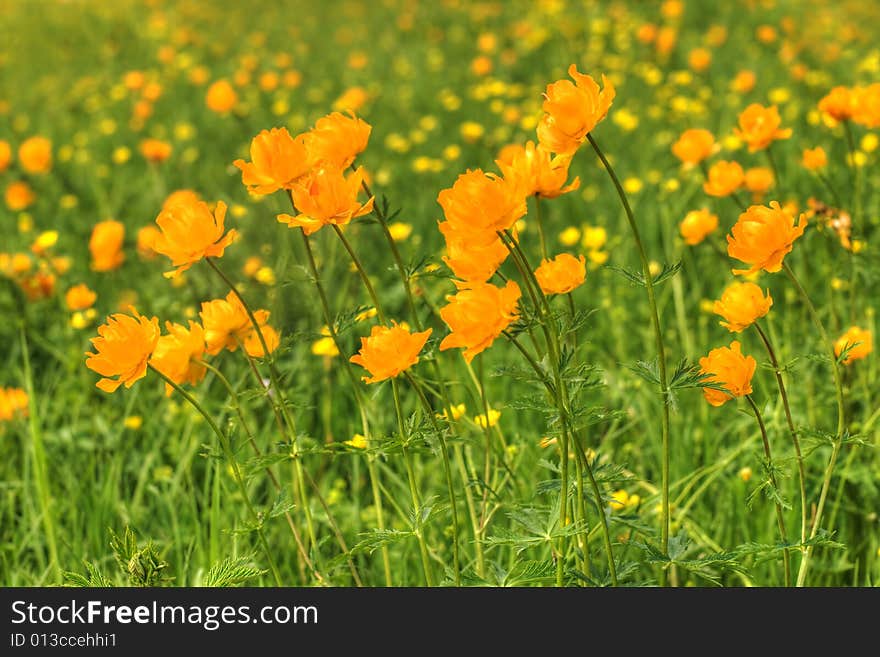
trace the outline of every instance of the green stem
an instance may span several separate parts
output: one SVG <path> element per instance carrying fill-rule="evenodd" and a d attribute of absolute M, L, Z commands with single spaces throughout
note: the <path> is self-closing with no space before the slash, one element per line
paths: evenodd
<path fill-rule="evenodd" d="M 855 142 L 851 126 L 851 121 L 847 120 L 843 122 L 846 136 L 850 162 L 850 169 L 853 179 L 852 206 L 853 207 L 852 218 L 853 229 L 858 225 L 858 221 L 861 215 L 861 194 L 860 196 L 861 181 L 860 168 L 856 161 L 856 149 Z"/>
<path fill-rule="evenodd" d="M 366 272 L 361 262 L 340 227 L 334 224 L 333 228 L 341 241 L 352 260 L 360 276 L 376 310 L 379 319 L 382 324 L 387 324 L 387 320 L 382 309 L 382 307 L 375 289 Z"/>
<path fill-rule="evenodd" d="M 837 409 L 837 427 L 831 455 L 825 471 L 818 504 L 810 533 L 810 540 L 816 536 L 820 527 L 834 469 L 842 446 L 846 424 L 843 385 L 839 367 L 833 345 L 815 308 L 806 292 L 788 264 L 784 262 L 783 267 L 786 274 L 797 290 L 807 308 L 831 359 L 836 393 Z M 808 546 L 801 562 L 797 578 L 797 586 L 801 587 L 805 584 L 813 550 L 812 546 Z"/>
<path fill-rule="evenodd" d="M 785 587 L 791 586 L 791 574 L 790 557 L 787 545 L 788 541 L 784 520 L 784 514 L 781 502 L 779 500 L 780 493 L 774 471 L 774 467 L 771 454 L 770 446 L 764 422 L 761 414 L 756 404 L 750 395 L 746 395 L 746 399 L 751 407 L 760 429 L 765 455 L 767 462 L 768 476 L 771 484 L 774 490 L 774 494 L 777 522 L 780 533 L 781 540 L 786 546 L 783 551 L 784 575 Z"/>
<path fill-rule="evenodd" d="M 233 472 L 233 477 L 238 485 L 248 511 L 250 514 L 277 586 L 283 586 L 282 581 L 263 530 L 263 516 L 257 513 L 252 504 L 237 460 L 232 450 L 227 437 L 220 429 L 214 420 L 194 397 L 182 387 L 152 365 L 148 364 L 148 368 L 156 373 L 198 411 L 207 422 L 209 426 L 218 438 L 222 449 Z"/>
<path fill-rule="evenodd" d="M 664 555 L 668 553 L 669 528 L 670 520 L 669 497 L 670 448 L 669 441 L 670 435 L 669 388 L 668 384 L 665 348 L 659 319 L 659 315 L 649 263 L 634 215 L 622 186 L 612 167 L 602 152 L 592 135 L 588 134 L 588 139 L 594 150 L 602 162 L 614 185 L 624 209 L 639 255 L 649 304 L 658 360 L 658 369 L 662 402 L 661 429 L 662 451 L 661 476 L 661 549 Z M 665 584 L 665 570 L 661 570 L 661 584 Z"/>
<path fill-rule="evenodd" d="M 765 150 L 766 156 L 774 176 L 774 185 L 781 197 L 781 180 L 778 169 L 772 149 L 772 146 L 768 146 Z"/>
<path fill-rule="evenodd" d="M 534 197 L 535 201 L 535 214 L 539 237 L 542 259 L 548 259 L 548 253 L 541 209 L 540 196 L 536 194 Z"/>

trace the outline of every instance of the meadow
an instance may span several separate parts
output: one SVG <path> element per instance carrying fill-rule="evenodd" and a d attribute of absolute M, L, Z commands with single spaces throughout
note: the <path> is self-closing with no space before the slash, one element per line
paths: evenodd
<path fill-rule="evenodd" d="M 52 1 L 7 0 L 0 7 L 0 436 L 0 586 L 876 586 L 880 580 L 880 390 L 874 342 L 880 273 L 880 3 L 849 0 L 664 0 L 418 1 L 238 3 L 188 0 Z"/>

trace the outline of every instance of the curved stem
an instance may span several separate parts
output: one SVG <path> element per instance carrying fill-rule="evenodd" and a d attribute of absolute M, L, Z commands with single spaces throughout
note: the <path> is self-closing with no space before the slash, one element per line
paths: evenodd
<path fill-rule="evenodd" d="M 759 426 L 762 438 L 765 456 L 767 461 L 768 476 L 771 484 L 774 490 L 774 499 L 776 511 L 778 528 L 779 528 L 781 540 L 786 546 L 783 551 L 784 575 L 785 587 L 790 586 L 791 580 L 791 574 L 790 557 L 787 545 L 788 541 L 784 520 L 784 514 L 781 502 L 779 500 L 779 491 L 773 465 L 770 447 L 765 425 L 759 409 L 750 395 L 746 395 L 746 399 L 751 407 Z"/>
<path fill-rule="evenodd" d="M 781 197 L 781 180 L 779 174 L 779 172 L 772 149 L 772 145 L 769 145 L 765 150 L 766 156 L 774 176 L 774 184 Z"/>
<path fill-rule="evenodd" d="M 219 440 L 222 449 L 233 472 L 233 476 L 239 488 L 247 508 L 250 514 L 277 586 L 283 586 L 282 581 L 263 530 L 263 516 L 257 513 L 252 504 L 238 463 L 232 450 L 227 437 L 220 429 L 214 420 L 194 397 L 182 387 L 152 365 L 148 364 L 148 368 L 157 374 L 199 412 L 206 421 Z"/>
<path fill-rule="evenodd" d="M 340 239 L 358 271 L 366 289 L 376 309 L 379 320 L 383 324 L 387 324 L 387 320 L 382 309 L 382 307 L 375 289 L 366 272 L 361 262 L 340 227 L 334 224 L 333 228 Z"/>
<path fill-rule="evenodd" d="M 548 259 L 548 253 L 541 209 L 541 200 L 539 195 L 535 194 L 534 196 L 535 202 L 535 214 L 539 237 L 542 259 Z"/>
<path fill-rule="evenodd" d="M 810 540 L 816 536 L 820 527 L 834 469 L 842 446 L 846 424 L 844 397 L 842 379 L 833 344 L 830 339 L 808 295 L 787 263 L 783 263 L 783 269 L 790 280 L 797 290 L 807 308 L 831 359 L 837 402 L 837 427 L 831 455 L 824 474 L 820 495 L 810 533 Z M 797 587 L 804 586 L 806 579 L 812 554 L 813 546 L 807 546 L 797 577 Z"/>
<path fill-rule="evenodd" d="M 588 140 L 602 162 L 614 185 L 623 207 L 639 254 L 647 295 L 658 360 L 658 369 L 662 402 L 661 429 L 662 452 L 661 477 L 661 549 L 664 554 L 668 554 L 669 527 L 670 521 L 669 496 L 670 447 L 669 442 L 670 426 L 669 393 L 665 349 L 659 315 L 649 263 L 635 218 L 623 188 L 613 169 L 591 134 L 587 134 Z M 661 574 L 661 583 L 665 585 L 665 569 Z"/>
<path fill-rule="evenodd" d="M 861 214 L 861 196 L 860 192 L 861 182 L 860 168 L 856 161 L 856 148 L 850 120 L 843 121 L 846 137 L 850 162 L 850 169 L 853 179 L 852 206 L 853 206 L 852 216 L 852 222 L 854 229 L 858 224 Z"/>

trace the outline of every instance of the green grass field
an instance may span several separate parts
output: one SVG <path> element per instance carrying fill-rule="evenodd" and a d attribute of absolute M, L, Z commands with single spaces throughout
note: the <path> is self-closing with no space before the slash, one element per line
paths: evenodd
<path fill-rule="evenodd" d="M 873 586 L 880 582 L 880 391 L 874 339 L 880 286 L 879 134 L 880 4 L 861 1 L 744 0 L 726 3 L 624 0 L 303 2 L 252 4 L 188 0 L 36 2 L 8 0 L 0 6 L 0 313 L 0 584 L 7 586 L 90 585 L 577 586 Z M 617 88 L 612 107 L 590 133 L 618 177 L 644 247 L 645 263 L 611 176 L 586 140 L 572 157 L 567 182 L 579 177 L 580 187 L 557 198 L 529 198 L 513 251 L 489 283 L 520 285 L 519 320 L 497 329 L 493 345 L 467 363 L 459 349 L 439 349 L 450 329 L 439 315 L 456 291 L 438 223 L 445 217 L 437 196 L 469 169 L 502 173 L 495 161 L 504 146 L 535 141 L 547 85 L 565 79 L 570 65 Z M 328 323 L 300 229 L 275 220 L 292 209 L 284 191 L 250 195 L 233 160 L 251 161 L 250 142 L 262 130 L 285 126 L 295 136 L 332 111 L 351 109 L 372 127 L 368 146 L 357 156 L 376 201 L 373 212 L 352 219 L 343 231 L 382 303 L 379 316 L 345 245 L 329 225 L 307 238 L 332 321 Z M 160 323 L 199 321 L 201 304 L 231 292 L 210 265 L 218 266 L 253 309 L 267 309 L 281 344 L 269 357 L 246 357 L 244 348 L 204 357 L 211 366 L 201 382 L 183 385 L 204 414 L 151 369 L 130 387 L 104 393 L 85 357 L 107 316 L 130 308 Z M 728 255 L 726 238 L 746 206 L 779 202 L 808 223 L 777 271 L 749 276 L 774 302 L 758 324 L 778 360 L 775 368 L 758 329 L 730 333 L 712 307 L 744 263 Z M 240 234 L 223 255 L 169 280 L 170 259 L 145 247 L 145 232 L 177 189 L 227 204 L 226 227 Z M 392 380 L 363 384 L 364 368 L 347 362 L 373 327 L 393 321 L 433 329 L 417 363 Z M 586 280 L 570 294 L 543 295 L 528 273 L 542 262 L 542 242 L 548 255 L 586 256 Z M 749 396 L 702 372 L 698 361 L 736 339 L 756 363 Z M 789 137 L 753 151 L 733 129 L 752 103 L 776 107 Z M 705 170 L 723 159 L 756 169 L 732 196 L 704 192 Z M 710 130 L 716 147 L 699 166 L 684 166 L 671 148 L 685 129 Z M 97 246 L 115 262 L 96 267 L 93 230 L 111 218 L 125 227 L 120 250 Z M 819 101 L 840 84 L 860 99 L 852 118 L 833 119 Z M 719 225 L 691 246 L 679 226 L 689 212 L 706 208 Z M 813 171 L 803 164 L 803 150 L 823 147 L 828 164 Z M 69 290 L 82 283 L 97 294 L 93 304 L 71 305 Z M 145 157 L 146 138 L 171 147 L 169 156 Z M 868 332 L 838 344 L 836 359 L 830 347 L 853 326 Z M 34 136 L 49 139 L 50 162 L 32 140 Z M 729 401 L 717 407 L 706 402 L 713 392 Z"/>

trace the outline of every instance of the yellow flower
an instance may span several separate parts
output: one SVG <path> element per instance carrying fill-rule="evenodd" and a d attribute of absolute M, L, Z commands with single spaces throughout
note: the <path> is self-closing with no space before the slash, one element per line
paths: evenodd
<path fill-rule="evenodd" d="M 592 250 L 599 250 L 607 243 L 607 232 L 605 228 L 600 226 L 585 226 L 582 231 L 581 244 L 585 249 Z"/>
<path fill-rule="evenodd" d="M 320 338 L 312 343 L 311 348 L 311 354 L 331 358 L 339 355 L 339 351 L 336 346 L 335 342 L 332 337 L 328 336 Z"/>
<path fill-rule="evenodd" d="M 400 222 L 394 222 L 388 225 L 389 232 L 394 240 L 395 241 L 404 241 L 412 234 L 413 228 L 411 224 Z"/>
<path fill-rule="evenodd" d="M 128 429 L 135 431 L 139 430 L 142 427 L 143 421 L 142 417 L 139 415 L 132 415 L 124 418 L 123 422 L 123 426 Z"/>
<path fill-rule="evenodd" d="M 11 421 L 15 416 L 25 417 L 28 415 L 29 407 L 29 400 L 25 391 L 19 388 L 0 388 L 0 422 Z"/>
<path fill-rule="evenodd" d="M 474 417 L 475 424 L 484 429 L 496 426 L 501 416 L 501 412 L 495 409 L 489 409 L 488 414 L 488 421 L 486 414 L 480 414 Z"/>
<path fill-rule="evenodd" d="M 640 504 L 641 500 L 639 495 L 635 494 L 630 495 L 625 489 L 619 489 L 612 493 L 609 505 L 612 511 L 619 511 L 630 508 L 636 507 Z"/>
<path fill-rule="evenodd" d="M 357 433 L 350 440 L 344 441 L 344 444 L 348 445 L 357 449 L 367 449 L 368 443 L 366 437 L 361 434 Z"/>
<path fill-rule="evenodd" d="M 688 245 L 694 246 L 701 243 L 707 236 L 717 229 L 718 225 L 718 217 L 707 209 L 703 208 L 704 209 L 689 211 L 679 226 L 680 234 Z"/>
<path fill-rule="evenodd" d="M 465 403 L 461 403 L 456 405 L 451 403 L 451 417 L 452 421 L 456 421 L 465 415 L 467 411 Z M 436 414 L 438 418 L 448 418 L 448 413 L 446 409 L 440 413 Z"/>

